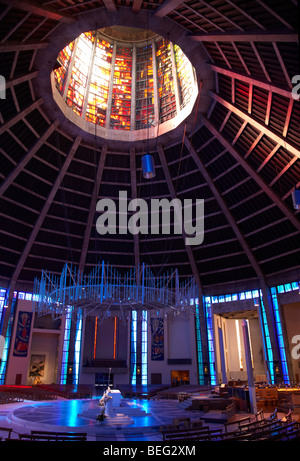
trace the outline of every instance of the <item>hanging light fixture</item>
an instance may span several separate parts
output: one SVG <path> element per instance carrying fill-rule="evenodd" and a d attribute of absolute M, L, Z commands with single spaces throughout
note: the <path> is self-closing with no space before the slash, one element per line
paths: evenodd
<path fill-rule="evenodd" d="M 143 155 L 142 160 L 143 177 L 146 179 L 150 179 L 154 178 L 156 174 L 155 171 L 154 163 L 152 155 L 151 156 L 148 152 L 146 155 Z"/>

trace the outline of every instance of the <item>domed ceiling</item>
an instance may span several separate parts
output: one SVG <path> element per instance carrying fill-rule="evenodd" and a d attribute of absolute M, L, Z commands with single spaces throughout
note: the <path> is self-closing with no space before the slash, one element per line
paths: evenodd
<path fill-rule="evenodd" d="M 292 193 L 300 184 L 300 103 L 293 89 L 293 77 L 300 74 L 296 1 L 229 0 L 195 1 L 93 0 L 11 1 L 0 1 L 1 73 L 6 81 L 6 95 L 1 100 L 0 153 L 1 161 L 0 286 L 28 290 L 43 268 L 60 275 L 65 262 L 71 263 L 88 274 L 99 261 L 105 260 L 123 272 L 140 263 L 146 263 L 157 276 L 177 268 L 181 278 L 194 276 L 206 294 L 223 293 L 238 287 L 256 287 L 263 281 L 269 284 L 300 279 L 300 230 L 299 211 L 293 207 Z M 140 36 L 150 40 L 157 35 L 179 47 L 194 67 L 199 91 L 191 113 L 168 131 L 148 138 L 110 139 L 92 129 L 85 130 L 66 118 L 63 110 L 53 99 L 51 80 L 60 51 L 84 32 L 105 28 L 108 37 L 121 40 L 117 26 L 126 26 L 128 37 L 136 27 L 153 33 Z M 140 198 L 150 204 L 151 199 L 192 199 L 194 214 L 196 199 L 204 199 L 204 240 L 198 245 L 187 245 L 183 234 L 121 233 L 100 235 L 96 229 L 98 200 L 108 198 L 117 201 L 121 190 L 129 199 Z M 148 151 L 153 157 L 156 176 L 151 180 L 143 178 L 142 157 Z"/>

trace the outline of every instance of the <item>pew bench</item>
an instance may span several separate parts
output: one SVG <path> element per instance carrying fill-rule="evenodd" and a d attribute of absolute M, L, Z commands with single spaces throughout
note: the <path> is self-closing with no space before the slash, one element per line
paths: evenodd
<path fill-rule="evenodd" d="M 267 421 L 264 419 L 260 419 L 262 420 L 251 421 L 246 423 L 240 424 L 238 426 L 239 430 L 242 431 L 247 431 L 253 429 L 257 427 L 261 427 L 262 425 L 267 424 Z"/>
<path fill-rule="evenodd" d="M 202 436 L 206 436 L 211 432 L 216 433 L 220 433 L 222 432 L 222 428 L 220 428 L 212 430 L 209 429 L 209 426 L 203 426 L 201 427 L 193 428 L 179 429 L 169 430 L 165 430 L 161 431 L 163 438 L 164 441 L 173 440 L 197 440 Z"/>
<path fill-rule="evenodd" d="M 281 426 L 276 426 L 269 429 L 266 429 L 260 434 L 257 435 L 260 436 L 260 440 L 281 440 L 290 433 L 291 433 L 299 429 L 299 426 L 297 422 L 292 422 L 292 423 L 280 425 Z M 257 437 L 254 436 L 254 440 L 256 439 L 257 441 Z"/>
<path fill-rule="evenodd" d="M 5 440 L 9 439 L 11 438 L 11 434 L 13 430 L 12 428 L 0 427 L 0 440 L 4 439 Z M 5 437 L 4 435 L 3 437 L 2 432 L 6 433 Z"/>
<path fill-rule="evenodd" d="M 44 431 L 32 430 L 30 434 L 31 436 L 54 437 L 64 438 L 67 440 L 77 440 L 86 441 L 87 439 L 87 434 L 83 432 L 64 432 L 48 431 Z"/>

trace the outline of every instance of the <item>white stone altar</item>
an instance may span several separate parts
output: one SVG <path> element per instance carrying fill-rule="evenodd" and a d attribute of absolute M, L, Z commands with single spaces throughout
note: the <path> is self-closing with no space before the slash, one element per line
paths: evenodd
<path fill-rule="evenodd" d="M 107 396 L 111 397 L 111 402 L 113 407 L 119 407 L 121 404 L 121 393 L 119 390 L 115 389 L 109 389 L 107 392 Z"/>

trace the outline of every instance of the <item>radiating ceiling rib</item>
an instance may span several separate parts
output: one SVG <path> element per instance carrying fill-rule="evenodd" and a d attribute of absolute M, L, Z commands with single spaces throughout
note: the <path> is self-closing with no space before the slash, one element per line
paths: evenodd
<path fill-rule="evenodd" d="M 241 81 L 250 84 L 252 83 L 255 86 L 263 89 L 280 95 L 289 99 L 293 99 L 291 91 L 287 90 L 267 81 L 263 81 L 258 78 L 251 76 L 251 77 L 239 72 L 234 71 L 231 69 L 226 69 L 217 65 L 213 64 L 207 64 L 211 69 L 221 74 Z"/>
<path fill-rule="evenodd" d="M 76 138 L 72 147 L 69 152 L 65 161 L 60 171 L 44 204 L 43 208 L 39 214 L 36 222 L 20 258 L 15 268 L 14 272 L 12 276 L 12 283 L 16 282 L 27 258 L 29 254 L 33 244 L 41 227 L 43 222 L 52 203 L 64 176 L 66 173 L 75 154 L 79 144 L 80 144 L 81 138 Z"/>
<path fill-rule="evenodd" d="M 160 18 L 164 17 L 165 16 L 181 4 L 182 0 L 164 0 L 164 2 L 155 10 L 154 15 L 155 17 Z"/>
<path fill-rule="evenodd" d="M 217 41 L 214 41 L 214 44 L 218 50 L 218 51 L 222 57 L 228 67 L 229 68 L 231 69 L 232 67 L 230 63 L 222 49 Z"/>
<path fill-rule="evenodd" d="M 6 81 L 6 89 L 11 88 L 14 86 L 27 81 L 33 79 L 38 76 L 38 71 L 32 71 L 28 73 L 20 76 L 15 77 Z"/>
<path fill-rule="evenodd" d="M 246 12 L 246 11 L 241 8 L 235 3 L 230 0 L 226 0 L 226 3 L 230 4 L 230 5 L 240 13 L 246 17 L 252 22 L 258 26 L 260 28 L 264 30 L 266 30 L 266 28 L 252 16 Z"/>
<path fill-rule="evenodd" d="M 108 147 L 106 144 L 102 146 L 101 154 L 96 176 L 95 181 L 92 197 L 89 210 L 88 218 L 86 226 L 85 231 L 81 253 L 79 265 L 79 271 L 83 274 L 85 265 L 88 249 L 89 242 L 91 234 L 91 231 L 96 210 L 96 205 L 102 179 L 103 171 L 107 153 Z"/>
<path fill-rule="evenodd" d="M 201 174 L 204 178 L 210 188 L 220 207 L 231 227 L 238 239 L 242 247 L 257 275 L 260 280 L 264 280 L 264 275 L 250 248 L 238 226 L 233 216 L 227 206 L 223 198 L 217 188 L 214 182 L 194 148 L 188 136 L 186 136 L 184 141 L 186 147 L 190 153 L 198 168 Z"/>
<path fill-rule="evenodd" d="M 265 159 L 256 170 L 257 173 L 259 173 L 269 161 L 276 153 L 280 147 L 280 146 L 278 143 L 272 150 L 265 158 Z"/>
<path fill-rule="evenodd" d="M 206 33 L 205 28 L 204 30 L 201 26 L 191 19 L 189 17 L 185 16 L 177 10 L 174 10 L 173 13 L 174 13 L 180 17 L 184 19 L 184 21 L 186 21 L 188 22 L 203 32 Z"/>
<path fill-rule="evenodd" d="M 1 184 L 0 189 L 0 196 L 4 194 L 4 193 L 23 169 L 24 169 L 27 164 L 36 153 L 41 147 L 49 136 L 53 133 L 58 124 L 57 120 L 52 123 L 41 137 L 25 155 L 23 158 L 16 166 L 7 177 L 5 181 Z"/>
<path fill-rule="evenodd" d="M 186 8 L 192 12 L 197 16 L 202 19 L 206 21 L 222 32 L 224 32 L 224 29 L 222 28 L 216 23 L 210 20 L 208 16 L 205 16 L 199 13 L 196 9 L 192 7 L 187 3 L 184 3 L 184 2 L 180 4 L 182 5 Z"/>
<path fill-rule="evenodd" d="M 109 12 L 116 12 L 117 10 L 117 8 L 114 0 L 103 0 L 103 2 L 106 8 Z"/>
<path fill-rule="evenodd" d="M 41 42 L 23 43 L 11 41 L 12 42 L 6 43 L 0 43 L 0 53 L 11 53 L 15 51 L 20 51 L 37 50 L 45 48 L 50 44 L 47 42 Z"/>
<path fill-rule="evenodd" d="M 7 6 L 0 15 L 0 21 L 3 19 L 10 10 L 12 7 L 9 5 L 7 5 Z"/>
<path fill-rule="evenodd" d="M 14 32 L 30 17 L 31 13 L 27 13 L 27 15 L 26 15 L 11 29 L 2 40 L 2 41 L 0 42 L 5 43 Z"/>
<path fill-rule="evenodd" d="M 250 72 L 247 65 L 246 64 L 244 59 L 238 48 L 235 43 L 236 42 L 232 42 L 232 46 L 240 60 L 248 76 L 249 74 L 250 76 Z"/>
<path fill-rule="evenodd" d="M 271 8 L 271 7 L 261 0 L 256 0 L 257 2 L 258 3 L 269 12 L 278 20 L 289 29 L 293 29 L 293 27 Z"/>
<path fill-rule="evenodd" d="M 32 35 L 49 19 L 46 17 L 40 21 L 35 27 L 31 29 L 28 33 L 21 41 L 22 42 L 26 42 L 30 37 Z"/>
<path fill-rule="evenodd" d="M 293 86 L 292 85 L 291 79 L 288 73 L 285 65 L 280 52 L 276 43 L 274 41 L 272 44 L 276 54 L 282 70 L 287 82 L 287 85 L 292 89 Z"/>
<path fill-rule="evenodd" d="M 246 120 L 249 123 L 267 136 L 274 141 L 279 144 L 291 153 L 299 158 L 300 158 L 300 150 L 295 147 L 287 142 L 285 138 L 281 137 L 275 133 L 270 129 L 267 126 L 263 125 L 248 114 L 242 111 L 232 104 L 213 92 L 210 91 L 209 93 L 216 101 L 220 103 L 225 107 L 230 110 L 242 119 Z"/>
<path fill-rule="evenodd" d="M 283 137 L 286 137 L 289 127 L 292 111 L 293 110 L 294 100 L 292 97 L 289 102 L 288 110 L 287 111 L 285 123 L 283 131 Z"/>
<path fill-rule="evenodd" d="M 137 12 L 139 12 L 141 8 L 143 1 L 144 0 L 133 0 L 132 11 Z"/>
<path fill-rule="evenodd" d="M 32 0 L 28 1 L 16 0 L 0 0 L 4 3 L 9 5 L 9 6 L 17 8 L 38 15 L 52 19 L 69 24 L 74 23 L 75 19 L 70 16 L 65 14 L 61 14 L 57 12 L 57 9 L 53 9 L 49 7 L 41 5 L 41 3 Z"/>
<path fill-rule="evenodd" d="M 265 125 L 269 125 L 271 112 L 272 100 L 272 96 L 273 96 L 271 91 L 269 91 L 268 96 L 266 111 L 265 120 Z"/>
<path fill-rule="evenodd" d="M 270 84 L 272 83 L 271 79 L 263 61 L 253 40 L 250 43 L 250 44 L 263 71 L 267 81 L 271 83 Z"/>
<path fill-rule="evenodd" d="M 273 179 L 270 183 L 270 187 L 272 187 L 281 177 L 297 160 L 297 159 L 295 156 L 291 161 L 287 163 L 287 165 L 280 170 L 280 171 Z"/>
<path fill-rule="evenodd" d="M 237 23 L 233 21 L 227 16 L 222 13 L 220 9 L 215 8 L 212 4 L 207 2 L 203 0 L 200 2 L 213 11 L 218 15 L 222 17 L 223 19 L 231 24 L 237 29 L 241 31 L 243 31 L 243 28 Z"/>
<path fill-rule="evenodd" d="M 7 309 L 5 309 L 4 317 L 3 321 L 2 334 L 6 335 L 6 331 L 8 326 L 8 319 L 10 315 L 11 308 L 13 296 L 20 273 L 28 256 L 33 244 L 34 244 L 36 237 L 50 207 L 63 178 L 74 156 L 78 146 L 80 144 L 81 138 L 76 138 L 72 147 L 57 178 L 45 203 L 41 212 L 38 217 L 28 240 L 27 241 L 17 264 L 15 267 L 13 274 L 10 280 L 10 284 L 8 292 L 7 305 Z"/>
<path fill-rule="evenodd" d="M 197 34 L 191 34 L 191 40 L 199 42 L 262 42 L 293 42 L 298 43 L 299 37 L 297 33 L 284 33 L 264 32 L 260 31 L 248 33 L 248 31 L 243 33 L 219 33 Z"/>
<path fill-rule="evenodd" d="M 219 132 L 210 121 L 203 116 L 201 118 L 203 123 L 228 151 L 239 163 L 269 197 L 278 207 L 282 212 L 291 222 L 300 232 L 300 223 L 296 216 L 293 213 L 269 186 L 265 182 L 248 163 L 238 152 Z"/>
<path fill-rule="evenodd" d="M 0 135 L 4 133 L 7 129 L 14 125 L 31 112 L 43 104 L 43 99 L 39 98 L 27 107 L 18 113 L 13 117 L 9 120 L 4 123 L 0 128 Z"/>

